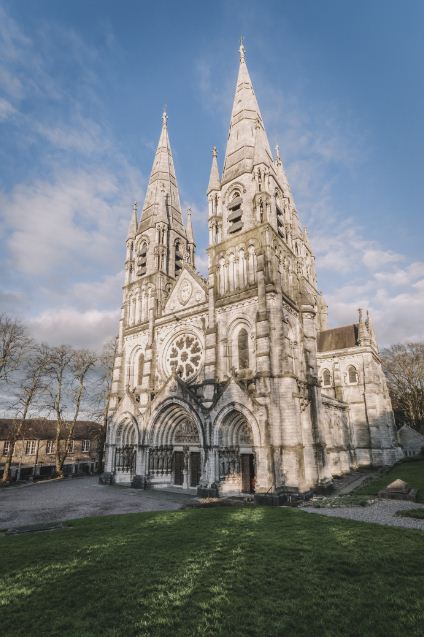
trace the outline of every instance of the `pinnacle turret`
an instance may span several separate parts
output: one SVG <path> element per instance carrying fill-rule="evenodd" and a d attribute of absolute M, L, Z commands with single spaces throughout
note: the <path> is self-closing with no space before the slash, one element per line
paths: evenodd
<path fill-rule="evenodd" d="M 253 160 L 253 166 L 263 164 L 269 167 L 273 166 L 273 160 L 270 154 L 269 144 L 267 138 L 266 133 L 261 122 L 258 117 L 255 124 L 255 140 Z"/>
<path fill-rule="evenodd" d="M 136 201 L 133 204 L 132 209 L 131 218 L 128 231 L 127 240 L 132 239 L 134 239 L 136 235 L 138 226 L 138 205 Z"/>
<path fill-rule="evenodd" d="M 217 160 L 217 150 L 214 145 L 212 152 L 212 161 L 209 182 L 207 192 L 208 195 L 212 191 L 216 190 L 220 190 L 221 185 L 220 182 L 218 165 Z"/>
<path fill-rule="evenodd" d="M 193 244 L 195 243 L 194 238 L 192 225 L 191 212 L 191 208 L 187 208 L 186 219 L 186 234 L 188 242 Z"/>

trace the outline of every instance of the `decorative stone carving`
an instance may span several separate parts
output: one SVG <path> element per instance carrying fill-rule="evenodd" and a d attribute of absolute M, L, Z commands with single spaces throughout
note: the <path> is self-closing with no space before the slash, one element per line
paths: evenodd
<path fill-rule="evenodd" d="M 176 444 L 199 444 L 199 438 L 198 431 L 196 425 L 193 421 L 187 420 L 181 423 L 175 433 L 174 439 Z"/>
<path fill-rule="evenodd" d="M 182 305 L 186 305 L 190 299 L 192 292 L 192 286 L 191 282 L 187 279 L 186 279 L 182 281 L 178 294 L 178 299 Z"/>

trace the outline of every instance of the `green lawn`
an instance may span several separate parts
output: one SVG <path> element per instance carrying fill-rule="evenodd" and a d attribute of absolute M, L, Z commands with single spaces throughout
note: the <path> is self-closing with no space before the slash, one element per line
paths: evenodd
<path fill-rule="evenodd" d="M 407 460 L 399 463 L 394 466 L 380 478 L 371 482 L 368 484 L 355 490 L 355 494 L 363 494 L 370 495 L 375 494 L 396 479 L 400 478 L 408 483 L 410 487 L 418 489 L 417 502 L 424 502 L 424 459 L 414 460 Z"/>
<path fill-rule="evenodd" d="M 251 507 L 184 510 L 175 512 L 125 515 L 74 521 L 69 529 L 35 534 L 0 537 L 0 612 L 2 637 L 33 636 L 61 636 L 84 637 L 107 636 L 213 636 L 304 637 L 422 635 L 424 623 L 424 536 L 423 532 L 347 522 L 291 509 Z"/>

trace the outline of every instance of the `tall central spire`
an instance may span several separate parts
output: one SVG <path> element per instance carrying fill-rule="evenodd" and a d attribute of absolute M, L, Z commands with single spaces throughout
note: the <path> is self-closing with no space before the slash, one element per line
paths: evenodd
<path fill-rule="evenodd" d="M 164 195 L 167 203 L 168 214 L 170 218 L 179 224 L 182 224 L 181 206 L 173 159 L 168 132 L 168 116 L 165 109 L 162 115 L 162 128 L 153 164 L 147 189 L 141 219 L 142 229 L 155 222 L 162 213 Z"/>
<path fill-rule="evenodd" d="M 239 47 L 240 63 L 233 104 L 222 179 L 223 184 L 245 172 L 250 172 L 253 165 L 255 141 L 259 138 L 263 147 L 263 151 L 268 157 L 272 166 L 272 157 L 261 114 L 246 63 L 246 52 L 242 39 Z M 262 130 L 259 137 L 256 130 L 258 125 Z"/>

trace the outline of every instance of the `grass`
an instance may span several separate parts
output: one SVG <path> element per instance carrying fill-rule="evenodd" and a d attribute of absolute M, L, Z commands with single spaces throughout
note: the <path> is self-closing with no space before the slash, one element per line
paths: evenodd
<path fill-rule="evenodd" d="M 397 516 L 418 519 L 424 519 L 424 508 L 420 508 L 422 509 L 413 509 L 401 510 L 396 513 Z"/>
<path fill-rule="evenodd" d="M 0 608 L 2 637 L 36 636 L 87 637 L 189 637 L 193 636 L 228 637 L 311 637 L 390 637 L 423 635 L 424 613 L 424 557 L 422 532 L 333 519 L 293 509 L 254 507 L 234 507 L 137 514 L 72 521 L 69 528 L 51 532 L 0 537 Z"/>
<path fill-rule="evenodd" d="M 417 498 L 417 502 L 424 502 L 424 458 L 420 457 L 419 459 L 410 459 L 400 462 L 395 465 L 387 472 L 377 479 L 372 481 L 359 489 L 355 490 L 355 495 L 370 495 L 377 494 L 379 491 L 398 478 L 403 480 L 408 483 L 410 487 L 418 489 Z"/>

